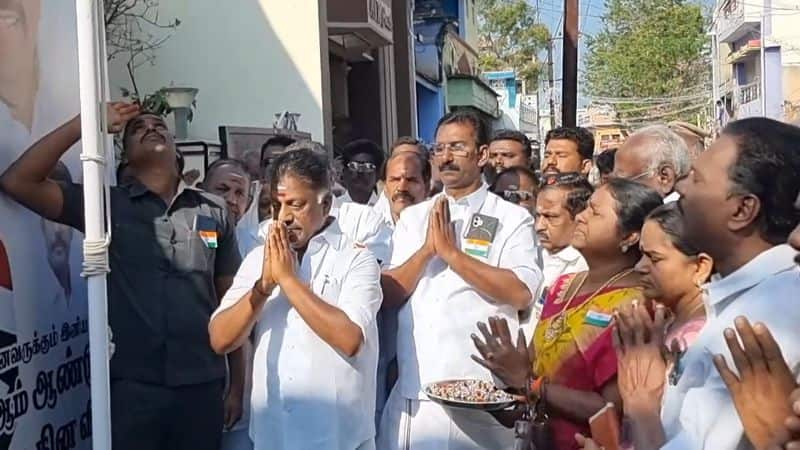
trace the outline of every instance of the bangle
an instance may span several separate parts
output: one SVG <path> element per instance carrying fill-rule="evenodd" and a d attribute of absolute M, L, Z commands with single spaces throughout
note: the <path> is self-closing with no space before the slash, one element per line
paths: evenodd
<path fill-rule="evenodd" d="M 544 377 L 535 377 L 531 376 L 526 384 L 526 397 L 529 403 L 535 403 L 541 396 L 541 392 L 544 381 Z"/>
<path fill-rule="evenodd" d="M 263 292 L 260 288 L 260 281 L 262 280 L 258 279 L 254 284 L 252 290 L 258 295 L 263 298 L 267 298 L 271 294 Z"/>

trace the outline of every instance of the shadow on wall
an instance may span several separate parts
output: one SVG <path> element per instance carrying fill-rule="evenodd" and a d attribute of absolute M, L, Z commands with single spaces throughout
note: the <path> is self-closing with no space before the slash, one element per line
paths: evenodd
<path fill-rule="evenodd" d="M 218 125 L 272 127 L 275 113 L 286 110 L 300 113 L 299 129 L 311 132 L 315 140 L 324 140 L 321 41 L 319 19 L 319 4 L 317 0 L 299 0 L 288 2 L 273 0 L 248 0 L 236 2 L 236 7 L 213 0 L 172 0 L 160 3 L 159 15 L 165 18 L 177 18 L 182 22 L 173 35 L 157 50 L 155 64 L 138 67 L 135 78 L 142 94 L 154 91 L 161 87 L 174 85 L 198 88 L 197 107 L 189 132 L 190 136 L 216 141 Z M 119 97 L 119 87 L 131 88 L 123 57 L 109 64 L 109 74 L 113 97 Z"/>

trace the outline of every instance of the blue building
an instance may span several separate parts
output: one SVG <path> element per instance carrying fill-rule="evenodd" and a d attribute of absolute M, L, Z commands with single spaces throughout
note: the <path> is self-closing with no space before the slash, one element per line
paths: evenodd
<path fill-rule="evenodd" d="M 433 142 L 437 120 L 447 112 L 459 108 L 468 108 L 478 112 L 487 121 L 501 117 L 496 94 L 480 76 L 478 65 L 477 43 L 478 37 L 475 9 L 475 0 L 416 0 L 414 9 L 415 59 L 418 133 L 420 138 L 427 142 Z"/>

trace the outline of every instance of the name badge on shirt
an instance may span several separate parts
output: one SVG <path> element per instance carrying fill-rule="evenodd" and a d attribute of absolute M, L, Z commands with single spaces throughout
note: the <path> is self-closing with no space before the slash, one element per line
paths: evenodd
<path fill-rule="evenodd" d="M 612 321 L 612 316 L 608 314 L 590 310 L 586 315 L 584 319 L 584 323 L 590 325 L 604 328 L 610 325 Z"/>
<path fill-rule="evenodd" d="M 499 223 L 497 218 L 476 213 L 472 216 L 469 227 L 465 235 L 464 251 L 471 256 L 483 258 L 488 258 L 490 252 L 491 244 L 495 237 Z"/>
<path fill-rule="evenodd" d="M 194 230 L 197 231 L 199 236 L 208 249 L 215 249 L 218 247 L 218 243 L 216 227 L 216 223 L 214 219 L 210 217 L 202 215 L 198 215 L 195 219 Z"/>

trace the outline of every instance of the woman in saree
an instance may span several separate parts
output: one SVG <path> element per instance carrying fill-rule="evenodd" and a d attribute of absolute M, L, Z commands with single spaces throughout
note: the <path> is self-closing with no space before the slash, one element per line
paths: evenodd
<path fill-rule="evenodd" d="M 474 360 L 489 369 L 510 391 L 525 392 L 529 402 L 537 403 L 547 413 L 553 438 L 552 450 L 573 450 L 578 448 L 575 438 L 576 433 L 588 434 L 589 419 L 610 402 L 616 404 L 619 412 L 621 404 L 616 384 L 617 360 L 612 341 L 612 320 L 614 311 L 636 300 L 643 300 L 639 277 L 634 268 L 641 257 L 638 242 L 645 217 L 662 203 L 662 199 L 654 190 L 637 183 L 621 179 L 611 179 L 593 194 L 586 209 L 578 215 L 572 245 L 581 252 L 589 266 L 589 271 L 565 275 L 557 279 L 548 292 L 530 347 L 526 348 L 521 330 L 515 347 L 506 322 L 493 318 L 489 319 L 489 326 L 477 324 L 484 340 L 472 335 L 481 357 L 473 356 Z"/>
<path fill-rule="evenodd" d="M 692 344 L 704 326 L 706 317 L 702 287 L 710 276 L 713 266 L 712 258 L 694 247 L 686 239 L 682 213 L 675 202 L 658 207 L 645 220 L 640 239 L 642 258 L 636 266 L 645 298 L 656 303 L 648 309 L 642 303 L 621 308 L 615 316 L 617 339 L 618 375 L 617 382 L 624 409 L 627 434 L 636 450 L 658 449 L 664 442 L 664 433 L 660 420 L 661 402 L 666 384 L 678 374 L 677 366 L 678 356 Z M 584 450 L 594 449 L 590 442 L 585 442 Z M 666 352 L 668 346 L 673 352 Z M 665 353 L 671 357 L 664 359 Z"/>

